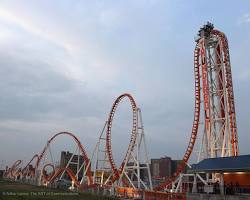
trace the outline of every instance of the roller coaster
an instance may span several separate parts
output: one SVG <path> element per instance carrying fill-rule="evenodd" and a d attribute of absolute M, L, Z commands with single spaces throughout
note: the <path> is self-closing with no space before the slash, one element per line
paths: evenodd
<path fill-rule="evenodd" d="M 194 86 L 195 90 L 194 95 L 195 99 L 193 124 L 189 141 L 182 160 L 173 176 L 162 183 L 153 187 L 151 177 L 143 123 L 141 111 L 133 97 L 127 93 L 122 94 L 115 100 L 101 133 L 91 158 L 89 158 L 83 146 L 80 141 L 73 133 L 65 132 L 61 132 L 52 136 L 47 142 L 41 153 L 35 154 L 25 167 L 20 168 L 22 161 L 18 160 L 10 167 L 5 172 L 5 178 L 16 179 L 35 180 L 37 184 L 49 186 L 58 179 L 62 178 L 65 173 L 69 176 L 72 182 L 72 188 L 76 188 L 80 190 L 99 189 L 114 191 L 119 195 L 124 194 L 135 199 L 143 196 L 145 200 L 155 196 L 158 199 L 165 199 L 170 197 L 174 199 L 184 199 L 183 194 L 179 193 L 170 193 L 170 189 L 183 172 L 193 151 L 198 135 L 201 137 L 197 159 L 199 161 L 206 158 L 210 158 L 230 156 L 239 156 L 237 127 L 232 78 L 228 42 L 224 33 L 218 30 L 215 30 L 213 24 L 208 23 L 199 30 L 194 51 Z M 117 166 L 114 160 L 111 144 L 112 125 L 116 110 L 118 106 L 125 98 L 130 102 L 132 114 L 132 127 L 129 145 L 120 166 Z M 54 163 L 49 163 L 42 165 L 43 158 L 50 153 L 50 146 L 55 139 L 61 135 L 65 135 L 71 138 L 75 143 L 83 160 L 82 166 L 77 165 L 77 170 L 75 174 L 69 167 L 73 154 L 66 167 L 57 167 Z M 141 169 L 146 169 L 148 180 L 146 181 L 142 180 L 140 176 Z M 82 170 L 83 176 L 79 179 L 79 174 Z"/>

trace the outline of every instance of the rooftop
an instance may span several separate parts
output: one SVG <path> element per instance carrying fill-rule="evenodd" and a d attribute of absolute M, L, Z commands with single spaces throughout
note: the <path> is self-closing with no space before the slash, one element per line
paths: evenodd
<path fill-rule="evenodd" d="M 238 172 L 249 171 L 250 173 L 250 155 L 240 155 L 242 156 L 230 157 L 225 157 L 215 158 L 205 159 L 200 162 L 196 164 L 193 164 L 191 170 L 190 168 L 190 172 Z"/>

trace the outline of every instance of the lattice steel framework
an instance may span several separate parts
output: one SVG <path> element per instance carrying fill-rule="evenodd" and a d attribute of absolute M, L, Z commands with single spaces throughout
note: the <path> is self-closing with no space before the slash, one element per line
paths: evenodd
<path fill-rule="evenodd" d="M 193 125 L 188 146 L 181 162 L 173 176 L 165 182 L 155 187 L 154 190 L 162 190 L 171 186 L 171 185 L 184 170 L 193 151 L 199 129 L 203 131 L 198 159 L 229 156 L 236 156 L 239 154 L 235 107 L 234 100 L 232 77 L 230 60 L 228 42 L 225 34 L 217 30 L 216 31 L 211 23 L 208 23 L 202 27 L 199 32 L 194 52 L 194 66 L 195 88 L 195 104 Z"/>
<path fill-rule="evenodd" d="M 228 42 L 225 34 L 217 30 L 213 30 L 213 24 L 209 23 L 201 28 L 198 35 L 200 37 L 196 40 L 199 53 L 195 58 L 196 60 L 200 60 L 198 66 L 201 74 L 200 78 L 202 95 L 201 96 L 202 107 L 201 111 L 204 124 L 200 129 L 203 133 L 201 145 L 198 160 L 199 161 L 205 158 L 209 158 L 231 156 L 237 156 L 239 152 L 238 147 L 236 120 L 234 100 L 232 77 L 229 53 Z"/>

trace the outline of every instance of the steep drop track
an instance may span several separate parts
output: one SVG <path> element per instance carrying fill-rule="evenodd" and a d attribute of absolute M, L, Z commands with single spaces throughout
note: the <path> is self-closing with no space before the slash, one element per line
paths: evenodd
<path fill-rule="evenodd" d="M 178 176 L 183 172 L 186 165 L 192 153 L 195 143 L 197 136 L 199 125 L 200 117 L 201 91 L 201 87 L 200 78 L 201 80 L 200 67 L 201 67 L 200 60 L 202 60 L 202 53 L 203 49 L 199 47 L 199 42 L 198 40 L 194 52 L 194 64 L 195 86 L 195 106 L 194 117 L 191 135 L 189 141 L 188 146 L 182 160 L 173 176 L 163 183 L 155 187 L 154 190 L 159 191 L 170 186 L 173 181 L 175 181 Z M 228 43 L 227 39 L 224 33 L 217 30 L 212 30 L 211 33 L 218 38 L 222 46 L 225 66 L 225 75 L 227 94 L 227 100 L 229 103 L 230 123 L 230 127 L 232 134 L 232 141 L 231 139 L 232 147 L 232 155 L 235 156 L 239 155 L 238 146 L 237 129 L 236 125 L 236 121 L 235 108 L 233 91 L 232 76 L 230 62 Z"/>

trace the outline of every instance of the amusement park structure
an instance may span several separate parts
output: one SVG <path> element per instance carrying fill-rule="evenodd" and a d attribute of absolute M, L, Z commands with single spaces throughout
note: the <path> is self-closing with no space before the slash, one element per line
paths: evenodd
<path fill-rule="evenodd" d="M 173 176 L 169 179 L 162 183 L 153 187 L 151 178 L 147 148 L 141 111 L 134 99 L 131 95 L 126 93 L 119 96 L 114 102 L 90 160 L 80 141 L 74 134 L 67 132 L 58 133 L 51 137 L 40 154 L 34 156 L 26 166 L 22 169 L 18 168 L 21 164 L 21 160 L 16 161 L 13 166 L 7 169 L 5 175 L 7 178 L 36 180 L 38 184 L 50 186 L 55 181 L 62 178 L 64 173 L 68 174 L 72 181 L 72 188 L 85 189 L 94 188 L 122 191 L 132 191 L 131 194 L 135 195 L 140 195 L 142 191 L 149 196 L 153 194 L 164 195 L 164 194 L 156 191 L 164 191 L 168 194 L 169 191 L 180 192 L 179 187 L 182 182 L 183 172 L 193 151 L 198 134 L 201 139 L 198 152 L 197 161 L 207 158 L 212 158 L 230 156 L 239 156 L 238 140 L 234 99 L 232 78 L 228 42 L 225 34 L 215 29 L 211 23 L 208 23 L 201 28 L 195 41 L 194 60 L 195 93 L 195 103 L 193 124 L 191 134 L 188 145 L 182 160 Z M 115 163 L 112 152 L 111 143 L 112 124 L 115 113 L 118 106 L 124 99 L 128 99 L 131 105 L 132 116 L 133 116 L 130 140 L 125 156 L 120 166 Z M 84 161 L 82 165 L 77 164 L 77 171 L 75 175 L 69 167 L 72 157 L 64 168 L 57 167 L 54 162 L 51 155 L 51 162 L 42 164 L 43 158 L 50 154 L 50 145 L 59 135 L 67 135 L 75 141 L 78 154 L 82 156 Z M 148 179 L 144 180 L 140 177 L 141 170 L 146 171 Z M 197 175 L 204 184 L 208 184 L 208 181 Z M 79 178 L 78 173 L 83 170 L 83 177 Z"/>
<path fill-rule="evenodd" d="M 202 137 L 199 150 L 198 161 L 202 160 L 200 159 L 230 156 L 238 156 L 239 152 L 238 146 L 236 118 L 233 89 L 232 77 L 230 61 L 228 42 L 225 34 L 218 30 L 215 30 L 213 24 L 208 23 L 201 28 L 195 41 L 196 43 L 194 54 L 195 95 L 195 105 L 193 125 L 190 140 L 182 161 L 173 177 L 164 183 L 156 187 L 155 190 L 160 190 L 172 186 L 182 173 L 193 151 L 198 132 L 198 130 L 201 133 Z M 204 183 L 206 182 L 200 177 Z"/>
<path fill-rule="evenodd" d="M 149 162 L 146 144 L 143 124 L 141 110 L 137 106 L 135 101 L 131 95 L 126 93 L 119 96 L 114 103 L 111 110 L 109 115 L 108 120 L 105 124 L 102 132 L 99 138 L 95 151 L 95 157 L 94 180 L 98 180 L 98 174 L 99 174 L 101 182 L 97 181 L 96 184 L 100 183 L 102 185 L 112 184 L 119 186 L 127 186 L 131 187 L 135 189 L 142 189 L 140 188 L 148 189 L 152 189 L 152 184 L 150 171 L 149 166 Z M 111 143 L 111 132 L 112 124 L 115 112 L 118 105 L 124 98 L 128 98 L 131 104 L 132 111 L 133 115 L 131 136 L 129 145 L 127 151 L 123 160 L 119 168 L 115 164 L 112 152 Z M 147 176 L 149 179 L 149 184 L 145 183 L 141 178 L 140 173 L 144 168 L 147 172 Z M 104 181 L 104 174 L 106 171 L 109 175 Z M 106 129 L 106 136 L 104 139 L 103 134 Z M 104 148 L 102 146 L 102 141 L 105 141 Z M 104 153 L 101 157 L 101 152 Z"/>
<path fill-rule="evenodd" d="M 198 159 L 231 156 L 236 156 L 239 154 L 237 134 L 236 118 L 235 109 L 232 78 L 228 42 L 225 34 L 217 30 L 214 30 L 212 24 L 209 23 L 200 29 L 195 50 L 195 71 L 199 67 L 200 78 L 202 85 L 202 99 L 203 103 L 202 116 L 204 117 L 203 124 L 204 122 L 202 141 Z"/>

